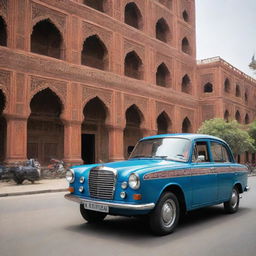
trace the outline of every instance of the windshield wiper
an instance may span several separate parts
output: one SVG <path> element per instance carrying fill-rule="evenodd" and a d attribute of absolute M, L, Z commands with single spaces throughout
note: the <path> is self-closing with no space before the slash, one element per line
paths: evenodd
<path fill-rule="evenodd" d="M 132 158 L 151 158 L 151 156 L 141 155 L 136 155 L 134 156 L 130 157 Z"/>
<path fill-rule="evenodd" d="M 179 155 L 176 155 L 176 157 L 183 158 L 185 158 L 185 156 L 181 154 L 177 154 Z"/>
<path fill-rule="evenodd" d="M 156 158 L 165 159 L 169 156 L 154 156 L 151 158 Z"/>

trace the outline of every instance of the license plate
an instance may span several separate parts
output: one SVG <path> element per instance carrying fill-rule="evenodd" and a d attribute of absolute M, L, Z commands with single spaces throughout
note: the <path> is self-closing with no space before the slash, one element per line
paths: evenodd
<path fill-rule="evenodd" d="M 109 211 L 109 207 L 107 205 L 94 203 L 89 202 L 85 202 L 84 204 L 84 208 L 86 209 L 95 211 L 108 213 Z"/>

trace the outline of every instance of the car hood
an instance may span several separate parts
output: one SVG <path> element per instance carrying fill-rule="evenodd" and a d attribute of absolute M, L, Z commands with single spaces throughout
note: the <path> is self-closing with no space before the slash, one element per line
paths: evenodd
<path fill-rule="evenodd" d="M 159 159 L 129 159 L 131 160 L 117 162 L 113 162 L 102 164 L 93 165 L 87 166 L 89 165 L 79 166 L 80 171 L 87 171 L 97 166 L 105 166 L 107 167 L 116 169 L 119 177 L 122 176 L 127 176 L 134 172 L 135 172 L 139 175 L 144 175 L 152 172 L 159 171 L 170 170 L 174 170 L 188 167 L 187 163 L 178 162 L 174 161 Z M 82 167 L 86 167 L 86 170 L 84 168 Z"/>

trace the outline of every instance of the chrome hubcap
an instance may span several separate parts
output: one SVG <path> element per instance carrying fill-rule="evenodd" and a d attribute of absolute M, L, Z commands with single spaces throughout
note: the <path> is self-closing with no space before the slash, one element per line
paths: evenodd
<path fill-rule="evenodd" d="M 238 202 L 238 194 L 236 190 L 234 190 L 232 191 L 231 204 L 232 208 L 235 208 L 237 206 Z"/>
<path fill-rule="evenodd" d="M 162 219 L 165 227 L 169 227 L 172 226 L 176 218 L 176 206 L 174 201 L 170 199 L 168 199 L 164 204 L 162 208 Z"/>

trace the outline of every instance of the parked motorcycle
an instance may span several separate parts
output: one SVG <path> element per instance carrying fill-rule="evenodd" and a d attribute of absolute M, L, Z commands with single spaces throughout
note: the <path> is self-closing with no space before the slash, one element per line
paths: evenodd
<path fill-rule="evenodd" d="M 65 177 L 66 171 L 66 165 L 64 161 L 62 160 L 55 159 L 51 159 L 50 161 L 50 165 L 48 165 L 48 173 L 46 173 L 46 176 L 57 178 Z"/>
<path fill-rule="evenodd" d="M 0 164 L 0 180 L 2 180 L 6 179 L 7 168 L 2 164 Z"/>
<path fill-rule="evenodd" d="M 8 175 L 7 176 L 12 179 L 18 184 L 22 184 L 25 179 L 26 181 L 26 179 L 34 183 L 34 181 L 39 180 L 40 178 L 41 169 L 40 164 L 37 160 L 33 159 L 30 159 L 25 162 L 19 163 L 17 163 L 13 166 L 8 167 L 8 172 L 7 170 Z"/>

